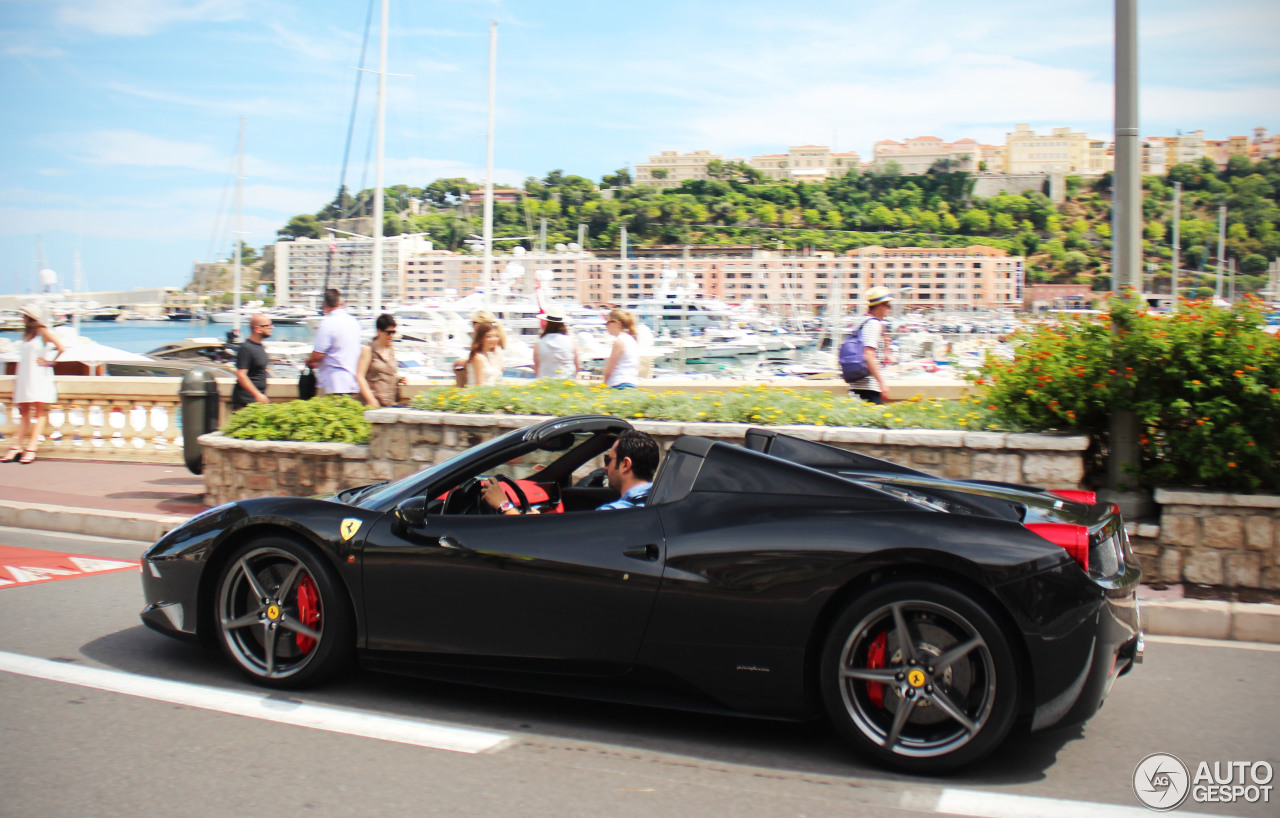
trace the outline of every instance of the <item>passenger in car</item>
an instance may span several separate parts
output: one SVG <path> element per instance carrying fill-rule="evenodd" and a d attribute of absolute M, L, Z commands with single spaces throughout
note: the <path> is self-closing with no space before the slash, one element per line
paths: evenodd
<path fill-rule="evenodd" d="M 619 499 L 599 506 L 596 510 L 616 510 L 643 506 L 648 497 L 660 458 L 660 450 L 656 440 L 647 433 L 629 429 L 620 435 L 603 458 L 609 487 L 620 493 Z M 510 502 L 498 481 L 490 480 L 485 484 L 482 497 L 489 506 L 507 515 L 520 514 L 520 509 Z"/>

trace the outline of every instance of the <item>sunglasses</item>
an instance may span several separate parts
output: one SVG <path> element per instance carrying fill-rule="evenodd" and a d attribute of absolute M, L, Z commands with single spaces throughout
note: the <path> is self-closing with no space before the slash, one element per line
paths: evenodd
<path fill-rule="evenodd" d="M 611 468 L 613 461 L 613 456 L 609 453 L 605 453 L 603 456 L 603 460 L 605 468 Z"/>
<path fill-rule="evenodd" d="M 393 335 L 396 334 L 397 329 L 393 328 L 388 328 L 390 329 L 381 330 L 384 332 L 389 335 Z"/>

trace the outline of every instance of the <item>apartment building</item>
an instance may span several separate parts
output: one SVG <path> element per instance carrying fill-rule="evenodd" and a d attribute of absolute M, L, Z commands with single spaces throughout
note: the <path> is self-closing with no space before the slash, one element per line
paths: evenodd
<path fill-rule="evenodd" d="M 926 173 L 939 162 L 946 162 L 955 170 L 977 173 L 984 158 L 983 146 L 974 140 L 966 138 L 951 143 L 934 136 L 919 136 L 901 142 L 891 139 L 881 140 L 875 144 L 871 169 L 881 173 L 890 162 L 896 163 L 903 174 L 918 175 Z"/>
<path fill-rule="evenodd" d="M 1268 130 L 1263 127 L 1258 127 L 1253 130 L 1250 155 L 1255 160 L 1269 159 L 1280 155 L 1280 135 L 1268 135 Z"/>
<path fill-rule="evenodd" d="M 1056 128 L 1047 134 L 1038 134 L 1025 124 L 1017 124 L 1014 132 L 1007 134 L 1004 172 L 1009 174 L 1050 173 L 1058 172 L 1079 175 L 1101 175 L 1111 169 L 1108 147 L 1105 142 L 1092 139 L 1084 132 L 1074 132 L 1069 128 Z"/>
<path fill-rule="evenodd" d="M 431 250 L 413 254 L 406 260 L 404 302 L 425 301 L 440 301 L 468 295 L 479 290 L 494 292 L 504 289 L 513 296 L 532 297 L 544 270 L 548 280 L 541 283 L 552 300 L 583 301 L 579 284 L 581 273 L 579 262 L 588 255 L 581 252 L 562 252 L 495 255 L 491 282 L 485 282 L 482 255 L 453 253 L 448 251 Z"/>
<path fill-rule="evenodd" d="M 859 167 L 860 157 L 856 151 L 834 152 L 827 146 L 790 146 L 787 153 L 758 155 L 748 159 L 747 164 L 760 172 L 767 179 L 820 182 L 827 178 L 844 176 L 848 171 Z"/>
<path fill-rule="evenodd" d="M 667 288 L 682 287 L 685 292 L 730 303 L 748 303 L 780 314 L 807 315 L 834 310 L 861 311 L 857 299 L 871 285 L 904 290 L 898 301 L 907 308 L 984 309 L 1018 306 L 1022 298 L 1024 259 L 984 245 L 957 249 L 864 247 L 839 256 L 827 251 L 800 254 L 749 247 L 668 247 L 637 248 L 637 257 L 619 258 L 582 252 L 503 254 L 496 257 L 490 291 L 503 287 L 514 296 L 532 296 L 539 284 L 551 299 L 603 307 L 651 297 Z M 486 288 L 481 256 L 434 250 L 425 240 L 411 247 L 405 242 L 388 255 L 385 304 L 451 300 Z M 280 302 L 305 304 L 321 289 L 324 267 L 328 262 L 328 241 L 298 240 L 277 253 L 277 292 Z M 348 258 L 354 271 L 364 248 L 342 248 L 335 252 L 330 284 L 346 289 L 350 303 L 364 305 L 368 297 L 367 282 L 343 265 Z M 401 276 L 395 287 L 390 283 L 393 268 Z"/>
<path fill-rule="evenodd" d="M 325 282 L 344 291 L 344 300 L 353 305 L 368 306 L 372 297 L 373 261 L 373 241 L 369 239 L 346 238 L 330 239 L 301 239 L 277 242 L 275 246 L 275 288 L 277 304 L 307 306 L 323 291 Z M 383 305 L 401 302 L 405 293 L 405 273 L 409 257 L 432 251 L 432 242 L 423 234 L 389 236 L 383 239 L 381 284 Z"/>
<path fill-rule="evenodd" d="M 1168 159 L 1171 149 L 1171 139 L 1164 137 L 1149 137 L 1142 140 L 1142 175 L 1164 175 L 1170 166 Z"/>
<path fill-rule="evenodd" d="M 968 309 L 1015 308 L 1022 306 L 1023 297 L 1025 257 L 1010 256 L 1005 250 L 979 245 L 973 245 L 963 248 L 887 248 L 875 246 L 859 248 L 846 253 L 850 281 L 858 284 L 858 293 L 873 285 L 906 291 L 896 300 L 905 308 Z"/>

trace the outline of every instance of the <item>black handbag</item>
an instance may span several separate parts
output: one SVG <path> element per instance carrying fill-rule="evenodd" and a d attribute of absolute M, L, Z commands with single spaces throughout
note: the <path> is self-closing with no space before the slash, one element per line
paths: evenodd
<path fill-rule="evenodd" d="M 306 367 L 302 372 L 298 380 L 298 395 L 299 399 L 306 400 L 312 399 L 316 394 L 317 390 L 317 381 L 315 373 L 310 367 Z"/>

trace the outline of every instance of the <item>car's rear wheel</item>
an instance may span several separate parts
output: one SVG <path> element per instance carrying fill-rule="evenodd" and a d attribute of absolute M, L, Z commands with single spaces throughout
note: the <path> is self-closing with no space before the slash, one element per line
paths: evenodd
<path fill-rule="evenodd" d="M 861 751 L 890 766 L 915 772 L 940 772 L 968 764 L 988 754 L 1005 738 L 1013 723 L 1018 701 L 1018 681 L 1015 661 L 1003 631 L 983 607 L 947 585 L 923 581 L 903 581 L 880 587 L 858 598 L 833 625 L 823 651 L 820 674 L 824 704 L 835 727 Z"/>
<path fill-rule="evenodd" d="M 264 537 L 238 547 L 224 567 L 219 580 L 215 614 L 220 647 L 233 663 L 259 684 L 275 687 L 299 687 L 320 682 L 348 664 L 354 643 L 351 616 L 333 569 L 307 548 L 286 537 Z"/>

